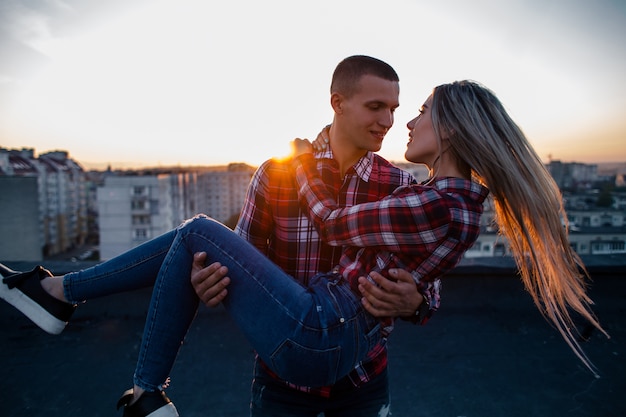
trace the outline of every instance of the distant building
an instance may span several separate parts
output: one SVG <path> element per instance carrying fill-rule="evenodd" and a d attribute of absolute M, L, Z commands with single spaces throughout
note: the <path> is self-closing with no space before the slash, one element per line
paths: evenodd
<path fill-rule="evenodd" d="M 42 240 L 43 232 L 41 227 L 39 211 L 40 207 L 38 195 L 38 178 L 34 176 L 12 176 L 0 175 L 0 211 L 1 215 L 0 220 L 0 261 L 39 261 L 43 259 Z"/>
<path fill-rule="evenodd" d="M 176 227 L 183 221 L 201 212 L 232 226 L 243 205 L 247 189 L 255 168 L 245 164 L 211 167 L 158 168 L 133 171 L 103 171 L 85 173 L 79 164 L 72 160 L 65 151 L 53 151 L 36 157 L 33 149 L 9 150 L 0 148 L 0 234 L 0 260 L 40 261 L 49 256 L 60 254 L 85 243 L 99 244 L 101 259 L 109 259 L 144 242 Z M 607 254 L 626 254 L 626 192 L 593 188 L 594 183 L 611 179 L 619 186 L 625 168 L 620 166 L 599 172 L 596 165 L 551 161 L 547 166 L 562 190 L 570 227 L 570 244 L 580 255 Z M 484 204 L 484 213 L 481 219 L 481 232 L 475 244 L 464 256 L 468 258 L 511 255 L 509 246 L 493 224 L 494 209 L 492 198 L 487 198 Z M 398 166 L 410 172 L 420 182 L 429 178 L 426 166 L 399 161 Z"/>
<path fill-rule="evenodd" d="M 164 223 L 159 217 L 159 182 L 157 176 L 143 176 L 139 177 L 106 177 L 104 186 L 97 189 L 97 200 L 99 219 L 100 259 L 109 259 L 165 231 Z"/>
<path fill-rule="evenodd" d="M 415 179 L 419 182 L 421 182 L 428 179 L 429 173 L 428 169 L 425 165 L 408 162 L 404 161 L 405 162 L 393 162 L 394 165 L 408 172 L 413 175 Z"/>
<path fill-rule="evenodd" d="M 578 230 L 570 232 L 569 237 L 570 246 L 580 255 L 617 255 L 626 254 L 626 227 L 585 227 Z M 465 253 L 464 257 L 469 258 L 502 256 L 510 256 L 511 252 L 508 242 L 493 229 L 483 228 L 475 244 Z"/>
<path fill-rule="evenodd" d="M 594 183 L 598 178 L 598 164 L 588 164 L 573 162 L 567 163 L 556 160 L 549 162 L 546 166 L 548 170 L 560 189 L 590 189 Z"/>
<path fill-rule="evenodd" d="M 626 254 L 626 210 L 622 208 L 602 208 L 583 207 L 586 193 L 580 193 L 581 201 L 570 194 L 570 198 L 579 209 L 566 210 L 569 224 L 569 242 L 573 249 L 580 255 Z M 473 247 L 468 250 L 464 256 L 468 258 L 500 256 L 511 256 L 511 250 L 505 238 L 500 235 L 493 221 L 494 215 L 492 198 L 488 198 L 485 202 L 483 215 L 481 219 L 481 232 Z"/>
<path fill-rule="evenodd" d="M 84 244 L 87 236 L 87 205 L 85 185 L 85 174 L 82 168 L 74 161 L 68 158 L 68 153 L 64 151 L 55 151 L 39 155 L 38 159 L 43 169 L 43 177 L 46 183 L 43 188 L 46 194 L 43 200 L 43 227 L 46 244 L 44 248 L 44 256 L 60 253 Z"/>
<path fill-rule="evenodd" d="M 238 215 L 243 205 L 246 191 L 255 168 L 242 164 L 232 164 L 224 167 L 170 171 L 166 170 L 145 172 L 120 173 L 105 177 L 104 184 L 97 191 L 100 237 L 100 259 L 109 259 L 144 242 L 176 227 L 185 220 L 199 213 L 204 213 L 224 223 L 232 217 Z"/>
<path fill-rule="evenodd" d="M 574 231 L 579 231 L 584 228 L 609 228 L 618 229 L 626 226 L 626 210 L 622 208 L 618 210 L 612 208 L 608 209 L 596 209 L 578 210 L 568 210 L 567 214 L 571 229 Z"/>
<path fill-rule="evenodd" d="M 68 153 L 63 151 L 54 151 L 35 157 L 33 149 L 9 150 L 0 148 L 0 173 L 3 199 L 10 194 L 12 198 L 4 204 L 10 204 L 0 220 L 0 232 L 4 236 L 11 236 L 13 245 L 22 249 L 20 253 L 10 255 L 0 251 L 0 257 L 4 260 L 24 260 L 25 256 L 32 257 L 37 251 L 39 259 L 66 251 L 85 242 L 87 231 L 87 208 L 84 172 L 80 165 L 68 157 Z M 32 243 L 32 236 L 25 236 L 6 233 L 14 228 L 19 218 L 19 226 L 27 230 L 37 229 L 37 244 Z M 13 187 L 21 181 L 17 178 L 22 178 L 29 185 L 21 192 Z M 29 208 L 25 213 L 10 212 L 12 206 Z M 38 205 L 36 212 L 30 209 L 33 199 L 32 191 Z M 34 249 L 33 244 L 39 247 Z"/>
<path fill-rule="evenodd" d="M 569 236 L 570 245 L 579 255 L 609 255 L 626 254 L 626 227 L 599 227 L 598 228 L 584 227 L 577 231 L 572 231 Z"/>

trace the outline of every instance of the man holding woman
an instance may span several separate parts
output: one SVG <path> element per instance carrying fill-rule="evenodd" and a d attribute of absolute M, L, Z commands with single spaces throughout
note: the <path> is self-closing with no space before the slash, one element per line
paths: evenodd
<path fill-rule="evenodd" d="M 47 277 L 40 273 L 13 274 L 4 279 L 0 294 L 23 312 L 36 303 L 42 316 L 48 309 L 38 301 L 37 285 L 69 303 L 152 284 L 153 295 L 135 376 L 135 390 L 126 397 L 125 415 L 148 415 L 143 406 L 154 401 L 159 415 L 176 415 L 173 406 L 161 391 L 182 342 L 196 311 L 198 300 L 207 301 L 201 286 L 211 274 L 212 267 L 196 269 L 189 281 L 194 254 L 205 253 L 207 263 L 218 262 L 227 268 L 230 281 L 223 304 L 270 370 L 282 379 L 303 386 L 322 386 L 337 383 L 385 345 L 394 321 L 375 317 L 363 307 L 363 278 L 396 280 L 398 267 L 412 271 L 413 283 L 432 304 L 437 301 L 435 280 L 455 266 L 477 237 L 482 204 L 489 190 L 493 193 L 499 228 L 511 245 L 524 284 L 542 312 L 552 322 L 582 361 L 594 370 L 578 343 L 569 310 L 576 312 L 604 332 L 589 308 L 581 262 L 567 242 L 567 231 L 561 226 L 564 214 L 559 190 L 525 137 L 493 93 L 475 82 L 465 81 L 437 86 L 416 117 L 407 124 L 409 135 L 406 159 L 429 166 L 431 177 L 426 183 L 401 186 L 384 199 L 343 208 L 317 168 L 317 161 L 307 152 L 293 160 L 291 168 L 296 178 L 299 199 L 322 239 L 332 246 L 343 247 L 338 264 L 332 271 L 314 276 L 305 286 L 297 282 L 239 236 L 211 219 L 199 215 L 170 232 L 98 266 L 62 277 Z"/>
<path fill-rule="evenodd" d="M 390 65 L 373 57 L 356 55 L 345 58 L 337 66 L 333 74 L 330 89 L 330 103 L 333 109 L 334 117 L 330 133 L 333 147 L 315 155 L 316 168 L 342 207 L 379 200 L 400 186 L 416 182 L 409 174 L 392 165 L 374 152 L 380 151 L 385 135 L 394 123 L 394 112 L 399 104 L 399 77 Z M 262 164 L 256 172 L 250 184 L 242 212 L 235 231 L 301 284 L 306 286 L 310 278 L 316 274 L 329 271 L 339 263 L 342 247 L 330 246 L 321 239 L 299 203 L 298 192 L 289 161 L 272 159 Z M 277 416 L 316 416 L 321 413 L 331 416 L 384 416 L 389 407 L 389 396 L 387 372 L 387 351 L 385 346 L 377 346 L 366 359 L 336 384 L 316 387 L 302 386 L 278 377 L 263 360 L 257 357 L 252 384 L 251 417 Z M 364 293 L 372 300 L 366 306 L 377 316 L 404 316 L 414 318 L 422 299 L 410 274 L 402 270 L 397 282 L 385 280 L 380 287 L 365 283 Z M 208 305 L 217 305 L 226 295 L 224 289 L 229 280 L 220 280 L 224 275 L 224 268 L 214 263 L 208 270 L 216 271 L 202 289 Z M 205 262 L 201 256 L 197 262 Z"/>

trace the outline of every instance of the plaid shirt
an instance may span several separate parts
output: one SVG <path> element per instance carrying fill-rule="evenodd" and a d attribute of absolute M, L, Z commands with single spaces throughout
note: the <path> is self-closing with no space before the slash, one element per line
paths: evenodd
<path fill-rule="evenodd" d="M 399 268 L 410 270 L 420 290 L 428 299 L 431 305 L 431 311 L 439 308 L 439 277 L 456 266 L 464 253 L 475 241 L 479 234 L 479 223 L 488 189 L 477 183 L 457 178 L 439 178 L 431 185 L 420 185 L 416 184 L 400 187 L 380 201 L 342 209 L 336 202 L 333 195 L 316 173 L 313 157 L 304 155 L 293 161 L 300 194 L 308 204 L 311 218 L 323 239 L 332 245 L 345 247 L 337 269 L 348 281 L 353 289 L 358 293 L 358 278 L 375 270 L 388 277 L 388 268 Z M 385 320 L 385 332 L 393 330 L 393 320 Z"/>
<path fill-rule="evenodd" d="M 270 160 L 260 166 L 251 180 L 244 206 L 235 231 L 255 246 L 270 259 L 305 286 L 309 278 L 320 272 L 327 272 L 340 263 L 342 248 L 324 243 L 300 204 L 291 160 Z M 390 194 L 399 186 L 415 183 L 415 179 L 408 173 L 392 165 L 377 154 L 369 153 L 363 157 L 341 177 L 338 164 L 333 158 L 332 151 L 317 153 L 313 163 L 318 176 L 326 185 L 334 197 L 337 204 L 345 207 L 357 204 L 377 201 Z M 360 386 L 382 372 L 387 364 L 387 350 L 382 344 L 370 352 L 369 360 L 358 365 L 349 376 L 355 386 Z M 300 387 L 284 381 L 286 385 L 298 390 L 328 397 L 332 387 Z M 267 371 L 273 375 L 265 365 Z"/>

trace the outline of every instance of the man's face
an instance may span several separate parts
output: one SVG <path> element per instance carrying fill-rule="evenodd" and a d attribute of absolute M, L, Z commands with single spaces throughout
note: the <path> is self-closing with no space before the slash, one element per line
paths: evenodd
<path fill-rule="evenodd" d="M 381 149 L 383 139 L 394 122 L 394 113 L 399 104 L 399 82 L 390 81 L 371 75 L 366 75 L 361 78 L 358 91 L 349 98 L 341 97 L 339 109 L 335 109 L 337 116 L 337 120 L 341 125 L 341 134 L 346 142 L 360 150 L 377 151 Z"/>

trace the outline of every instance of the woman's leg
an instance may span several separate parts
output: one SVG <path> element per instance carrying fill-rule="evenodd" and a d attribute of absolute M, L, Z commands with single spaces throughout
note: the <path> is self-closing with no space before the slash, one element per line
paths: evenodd
<path fill-rule="evenodd" d="M 0 264 L 0 274 L 2 278 L 0 285 L 0 297 L 16 308 L 45 331 L 55 335 L 61 333 L 70 319 L 74 310 L 74 304 L 87 300 L 115 293 L 132 290 L 153 285 L 164 258 L 175 236 L 175 230 L 149 241 L 115 258 L 94 267 L 60 277 L 53 277 L 49 271 L 40 266 L 28 272 L 14 271 Z"/>
<path fill-rule="evenodd" d="M 180 237 L 181 231 L 189 220 L 173 232 L 174 238 L 160 264 L 153 287 L 152 297 L 147 315 L 139 356 L 134 376 L 134 385 L 147 391 L 161 390 L 168 377 L 180 347 L 197 311 L 199 300 L 190 282 L 190 278 L 192 262 L 187 260 L 188 251 Z"/>
<path fill-rule="evenodd" d="M 221 224 L 203 216 L 199 216 L 181 225 L 159 272 L 154 288 L 135 376 L 135 385 L 148 390 L 158 389 L 168 376 L 180 346 L 194 317 L 198 301 L 190 281 L 190 275 L 194 252 L 207 252 L 207 263 L 218 261 L 228 267 L 231 280 L 225 306 L 260 356 L 268 363 L 290 374 L 281 376 L 295 383 L 305 383 L 312 385 L 324 385 L 337 377 L 337 373 L 348 372 L 358 357 L 370 348 L 357 338 L 365 332 L 362 312 L 359 301 L 344 285 L 338 292 L 332 288 L 333 294 L 325 294 L 301 286 L 247 242 Z M 309 363 L 311 367 L 292 366 L 296 361 Z M 325 289 L 336 284 L 319 286 Z"/>
<path fill-rule="evenodd" d="M 130 291 L 142 288 L 153 286 L 157 277 L 159 270 L 177 232 L 173 230 L 160 236 L 150 240 L 116 257 L 95 266 L 76 272 L 69 273 L 64 276 L 63 282 L 65 297 L 71 304 L 116 293 Z"/>

